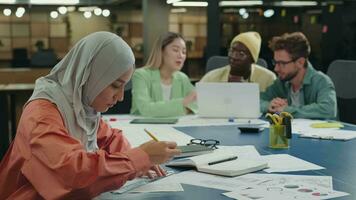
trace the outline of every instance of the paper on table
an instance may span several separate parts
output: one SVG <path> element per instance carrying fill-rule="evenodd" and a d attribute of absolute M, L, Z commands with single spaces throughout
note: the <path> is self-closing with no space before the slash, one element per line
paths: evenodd
<path fill-rule="evenodd" d="M 330 129 L 324 130 L 326 129 L 322 130 L 318 129 L 320 130 L 315 130 L 306 132 L 302 132 L 300 135 L 300 137 L 314 138 L 324 139 L 343 140 L 348 140 L 356 138 L 356 131 L 348 130 L 328 130 Z"/>
<path fill-rule="evenodd" d="M 155 192 L 169 192 L 184 191 L 184 190 L 180 183 L 174 182 L 164 182 L 163 184 L 158 181 L 154 181 L 156 182 L 152 182 L 129 191 L 131 193 L 136 193 Z"/>
<path fill-rule="evenodd" d="M 158 181 L 160 185 L 161 184 L 176 182 L 177 183 L 194 185 L 203 187 L 212 188 L 223 190 L 231 191 L 237 188 L 247 188 L 246 184 L 242 181 L 239 181 L 234 178 L 208 174 L 198 172 L 190 170 L 191 171 L 186 171 L 176 174 L 174 174 Z"/>
<path fill-rule="evenodd" d="M 303 185 L 301 186 L 295 185 L 292 186 L 297 188 L 276 187 L 270 188 L 272 187 L 261 187 L 259 186 L 255 188 L 250 188 L 243 190 L 228 192 L 222 194 L 231 198 L 241 200 L 256 200 L 254 199 L 263 200 L 277 200 L 296 199 L 315 200 L 328 199 L 340 197 L 344 196 L 349 195 L 348 193 L 332 190 L 325 190 L 321 188 L 317 188 L 310 185 Z M 302 191 L 309 191 L 307 192 L 300 192 Z"/>
<path fill-rule="evenodd" d="M 268 163 L 269 168 L 264 170 L 268 173 L 277 172 L 288 172 L 297 171 L 316 170 L 325 169 L 325 168 L 309 162 L 293 156 L 286 154 L 276 154 L 272 155 L 268 155 L 262 156 L 262 159 L 266 160 Z"/>
<path fill-rule="evenodd" d="M 120 194 L 128 192 L 129 193 L 136 193 L 153 192 L 174 191 L 184 191 L 182 187 L 179 183 L 175 182 L 166 182 L 163 184 L 159 184 L 159 181 L 166 178 L 171 175 L 175 173 L 176 172 L 171 171 L 167 171 L 167 176 L 165 177 L 161 177 L 154 179 L 149 179 L 148 177 L 140 178 L 136 178 L 132 180 L 128 181 L 120 188 L 111 192 L 111 193 L 116 194 Z"/>
<path fill-rule="evenodd" d="M 250 185 L 250 186 L 257 185 L 261 186 L 280 187 L 287 185 L 303 185 L 305 184 L 320 188 L 327 190 L 332 190 L 333 188 L 332 181 L 332 177 L 330 176 L 318 176 L 298 175 L 294 175 L 272 174 L 261 174 L 251 173 L 253 174 L 249 174 L 237 177 L 235 179 L 243 182 Z"/>
<path fill-rule="evenodd" d="M 219 146 L 219 149 L 223 150 L 227 150 L 234 153 L 238 156 L 239 159 L 250 159 L 254 160 L 254 159 L 258 160 L 262 158 L 256 149 L 253 145 L 245 145 L 243 146 Z"/>
<path fill-rule="evenodd" d="M 340 128 L 314 128 L 313 129 L 312 124 L 325 123 L 325 121 L 319 120 L 301 119 L 293 119 L 292 122 L 292 132 L 296 134 L 300 134 L 310 132 L 324 130 L 337 130 Z"/>
<path fill-rule="evenodd" d="M 133 147 L 136 147 L 140 145 L 145 142 L 152 140 L 152 139 L 144 130 L 145 128 L 151 132 L 158 140 L 163 141 L 174 141 L 179 145 L 184 145 L 188 144 L 193 137 L 190 136 L 186 134 L 171 127 L 165 126 L 149 126 L 145 125 L 147 126 L 125 126 L 121 127 L 121 131 L 122 130 L 124 135 L 128 140 Z"/>
<path fill-rule="evenodd" d="M 244 182 L 250 186 L 246 188 L 241 187 L 231 192 L 225 193 L 223 194 L 231 198 L 251 200 L 253 199 L 266 200 L 274 200 L 297 199 L 306 199 L 310 200 L 317 199 L 325 199 L 339 197 L 344 196 L 349 194 L 347 193 L 333 190 L 332 181 L 332 176 L 316 176 L 294 175 L 265 174 L 264 174 L 249 174 L 235 178 Z"/>

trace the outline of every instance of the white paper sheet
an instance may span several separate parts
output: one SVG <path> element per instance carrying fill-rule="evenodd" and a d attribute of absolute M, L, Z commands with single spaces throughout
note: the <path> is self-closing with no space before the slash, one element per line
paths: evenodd
<path fill-rule="evenodd" d="M 275 154 L 273 155 L 268 155 L 262 156 L 262 159 L 266 160 L 268 163 L 268 168 L 263 171 L 265 171 L 269 173 L 276 172 L 288 172 L 297 171 L 316 170 L 325 169 L 325 168 L 307 161 L 301 159 L 287 154 Z"/>
<path fill-rule="evenodd" d="M 154 192 L 169 192 L 184 191 L 184 190 L 180 183 L 172 182 L 170 183 L 166 182 L 163 184 L 157 181 L 155 182 L 154 182 L 141 186 L 130 191 L 128 192 L 133 193 L 137 193 Z"/>
<path fill-rule="evenodd" d="M 319 130 L 313 130 L 301 132 L 300 137 L 313 138 L 322 139 L 341 140 L 348 140 L 356 138 L 356 131 L 346 130 L 327 129 L 322 129 L 324 130 L 317 129 Z"/>
<path fill-rule="evenodd" d="M 250 159 L 257 159 L 255 160 L 261 159 L 261 155 L 259 153 L 253 145 L 245 145 L 243 146 L 219 146 L 219 149 L 226 150 L 228 150 L 234 153 L 239 157 L 237 158 Z"/>
<path fill-rule="evenodd" d="M 348 195 L 348 193 L 336 191 L 333 190 L 332 181 L 332 176 L 315 176 L 293 175 L 265 174 L 249 174 L 242 176 L 231 178 L 200 173 L 195 171 L 184 171 L 186 172 L 179 173 L 157 181 L 156 183 L 160 185 L 168 184 L 173 182 L 177 183 L 188 184 L 204 187 L 232 191 L 231 193 L 225 193 L 223 194 L 232 198 L 251 200 L 253 199 L 266 200 L 305 199 L 325 199 L 339 197 Z"/>
<path fill-rule="evenodd" d="M 112 194 L 133 193 L 157 192 L 161 192 L 184 191 L 180 183 L 174 182 L 166 182 L 163 184 L 159 184 L 159 181 L 166 178 L 171 175 L 172 175 L 176 172 L 173 171 L 167 171 L 167 176 L 165 177 L 161 177 L 157 179 L 149 179 L 148 177 L 142 178 L 136 178 L 132 180 L 128 181 L 120 188 L 114 191 L 111 191 Z"/>
<path fill-rule="evenodd" d="M 151 132 L 158 140 L 163 141 L 174 141 L 179 145 L 185 145 L 190 142 L 190 140 L 194 138 L 186 134 L 171 127 L 165 126 L 158 126 L 146 125 L 144 126 L 123 126 L 120 128 L 123 132 L 124 135 L 128 140 L 133 147 L 136 147 L 148 141 L 152 140 L 152 139 L 144 130 L 145 128 Z"/>
<path fill-rule="evenodd" d="M 178 173 L 157 181 L 160 184 L 171 183 L 173 182 L 194 185 L 203 187 L 212 188 L 223 190 L 231 191 L 237 188 L 247 188 L 245 183 L 242 181 L 236 181 L 236 179 L 232 178 L 214 175 L 196 172 L 197 171 L 186 171 L 184 172 Z"/>
<path fill-rule="evenodd" d="M 316 176 L 298 175 L 294 175 L 272 174 L 261 174 L 251 173 L 253 174 L 249 174 L 237 177 L 235 179 L 242 181 L 251 186 L 255 185 L 266 186 L 274 186 L 295 185 L 295 184 L 304 185 L 302 184 L 312 185 L 316 187 L 319 187 L 326 190 L 332 190 L 333 188 L 332 181 L 332 177 L 330 176 Z"/>
<path fill-rule="evenodd" d="M 241 200 L 284 200 L 289 199 L 312 200 L 318 200 L 335 198 L 344 196 L 348 195 L 348 193 L 332 190 L 325 190 L 311 186 L 304 185 L 304 188 L 294 189 L 281 188 L 275 187 L 276 188 L 266 187 L 260 187 L 253 189 L 248 189 L 239 191 L 235 191 L 224 193 L 222 194 L 231 198 Z"/>
<path fill-rule="evenodd" d="M 235 178 L 237 179 L 245 181 L 246 184 L 250 184 L 248 188 L 240 188 L 228 193 L 223 194 L 231 198 L 238 199 L 250 200 L 254 199 L 263 200 L 274 200 L 297 199 L 313 200 L 316 199 L 326 199 L 344 196 L 349 194 L 344 192 L 334 191 L 332 185 L 332 177 L 328 176 L 315 176 L 293 175 L 264 174 L 250 174 L 242 176 Z"/>
<path fill-rule="evenodd" d="M 330 130 L 337 130 L 340 128 L 312 128 L 311 125 L 317 123 L 325 123 L 325 121 L 320 120 L 302 119 L 293 119 L 292 122 L 292 131 L 294 134 L 311 133 L 315 131 Z"/>

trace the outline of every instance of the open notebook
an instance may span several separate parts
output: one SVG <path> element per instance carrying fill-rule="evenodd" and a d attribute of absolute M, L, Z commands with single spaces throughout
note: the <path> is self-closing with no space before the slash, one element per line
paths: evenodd
<path fill-rule="evenodd" d="M 215 150 L 215 152 L 202 155 L 192 157 L 184 159 L 176 159 L 166 164 L 166 166 L 175 167 L 196 167 L 197 171 L 213 174 L 232 177 L 256 171 L 261 170 L 267 167 L 267 162 L 262 160 L 253 160 L 245 159 L 238 158 L 236 154 L 228 151 L 221 151 Z"/>

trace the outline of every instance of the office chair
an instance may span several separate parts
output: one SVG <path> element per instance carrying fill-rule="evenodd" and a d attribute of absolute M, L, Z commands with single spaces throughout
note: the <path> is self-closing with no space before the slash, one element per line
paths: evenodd
<path fill-rule="evenodd" d="M 132 83 L 131 80 L 125 85 L 124 98 L 122 102 L 118 102 L 116 105 L 111 108 L 106 112 L 103 114 L 129 114 L 130 112 L 131 107 L 132 103 L 132 95 L 131 91 L 132 87 Z"/>
<path fill-rule="evenodd" d="M 356 90 L 355 86 L 356 82 L 356 60 L 335 60 L 330 64 L 328 69 L 327 74 L 332 80 L 335 86 L 338 108 L 338 116 L 340 121 L 356 124 L 356 114 L 355 116 L 356 110 Z"/>
<path fill-rule="evenodd" d="M 209 58 L 207 62 L 206 67 L 205 73 L 206 73 L 212 70 L 225 66 L 229 64 L 228 57 L 226 56 L 213 56 Z"/>
<path fill-rule="evenodd" d="M 262 58 L 258 58 L 257 62 L 256 63 L 256 64 L 265 68 L 268 69 L 268 65 L 266 61 L 267 60 L 265 60 Z"/>
<path fill-rule="evenodd" d="M 213 56 L 209 58 L 207 62 L 206 67 L 205 73 L 206 73 L 212 70 L 225 66 L 229 64 L 229 61 L 227 56 Z M 268 65 L 266 61 L 262 58 L 258 58 L 256 64 L 261 66 L 265 68 L 268 68 Z"/>
<path fill-rule="evenodd" d="M 29 67 L 29 61 L 28 57 L 27 50 L 26 48 L 14 48 L 12 51 L 12 61 L 11 63 L 12 67 Z"/>
<path fill-rule="evenodd" d="M 44 50 L 40 50 L 33 54 L 31 58 L 31 67 L 43 67 L 50 68 L 54 67 L 57 63 L 57 57 L 53 50 L 54 49 L 42 49 Z"/>

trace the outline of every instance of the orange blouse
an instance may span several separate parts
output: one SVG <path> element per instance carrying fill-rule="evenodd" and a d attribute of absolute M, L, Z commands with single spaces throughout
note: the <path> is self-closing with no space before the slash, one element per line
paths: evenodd
<path fill-rule="evenodd" d="M 59 111 L 56 106 L 47 100 L 41 99 L 30 102 L 25 108 L 21 117 L 17 131 L 17 134 L 7 153 L 0 164 L 0 199 L 89 199 L 98 195 L 103 192 L 109 191 L 120 187 L 128 180 L 133 179 L 139 175 L 146 172 L 152 165 L 147 154 L 139 148 L 131 148 L 129 143 L 122 134 L 120 130 L 111 128 L 101 119 L 97 135 L 99 149 L 95 152 L 87 152 L 80 141 L 70 136 Z"/>

